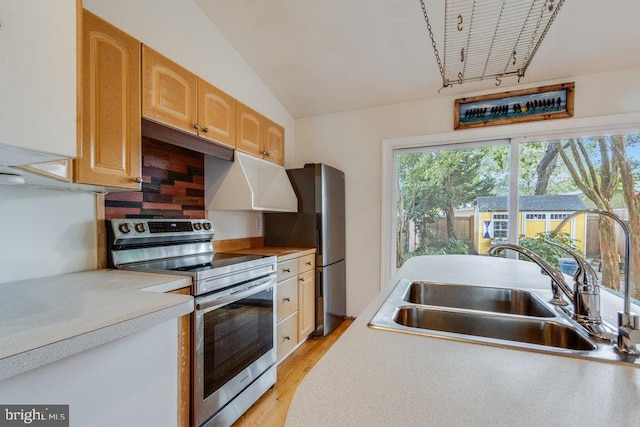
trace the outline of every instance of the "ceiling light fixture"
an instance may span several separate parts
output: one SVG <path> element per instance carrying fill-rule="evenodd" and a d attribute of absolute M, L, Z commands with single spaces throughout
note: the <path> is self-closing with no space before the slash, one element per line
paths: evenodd
<path fill-rule="evenodd" d="M 524 75 L 540 45 L 565 0 L 446 0 L 445 5 L 444 32 L 444 56 L 442 61 L 438 52 L 424 1 L 420 0 L 425 20 L 442 79 L 443 88 L 466 82 L 492 79 L 496 79 L 496 86 L 500 85 L 503 77 L 517 76 L 519 81 Z"/>

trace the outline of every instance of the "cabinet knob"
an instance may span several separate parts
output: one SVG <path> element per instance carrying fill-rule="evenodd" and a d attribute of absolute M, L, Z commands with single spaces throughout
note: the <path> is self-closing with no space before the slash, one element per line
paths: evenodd
<path fill-rule="evenodd" d="M 302 282 L 306 281 L 305 280 L 302 276 L 299 280 Z"/>
<path fill-rule="evenodd" d="M 290 340 L 291 339 L 290 336 L 285 336 L 284 338 L 283 336 L 283 341 Z"/>
<path fill-rule="evenodd" d="M 199 128 L 199 126 L 197 123 L 193 125 L 192 128 L 196 130 L 200 129 Z"/>
<path fill-rule="evenodd" d="M 270 157 L 270 153 L 266 151 L 263 152 L 264 156 L 269 157 Z"/>
<path fill-rule="evenodd" d="M 313 264 L 310 262 L 306 262 L 306 266 L 307 265 L 311 266 Z"/>
<path fill-rule="evenodd" d="M 208 131 L 208 128 L 206 127 L 205 127 L 201 130 L 205 133 L 209 132 Z"/>
<path fill-rule="evenodd" d="M 285 273 L 289 273 L 291 272 L 290 268 L 283 268 L 282 272 L 283 271 Z"/>
<path fill-rule="evenodd" d="M 132 179 L 134 180 L 133 181 L 137 183 L 141 183 L 143 182 L 143 178 L 141 177 L 136 177 Z"/>
<path fill-rule="evenodd" d="M 290 297 L 286 297 L 282 299 L 285 301 L 290 302 L 291 301 Z"/>

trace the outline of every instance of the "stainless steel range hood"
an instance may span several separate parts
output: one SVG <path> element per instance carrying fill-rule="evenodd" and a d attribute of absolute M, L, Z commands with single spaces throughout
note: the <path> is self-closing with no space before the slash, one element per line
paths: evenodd
<path fill-rule="evenodd" d="M 212 157 L 207 156 L 205 162 L 205 199 L 208 210 L 230 210 L 239 211 L 248 210 L 255 211 L 296 212 L 298 204 L 297 198 L 284 168 L 272 163 L 235 150 L 233 163 Z"/>

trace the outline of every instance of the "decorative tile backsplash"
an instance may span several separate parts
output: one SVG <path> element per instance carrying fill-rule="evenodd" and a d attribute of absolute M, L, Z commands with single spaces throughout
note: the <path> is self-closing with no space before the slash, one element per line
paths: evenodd
<path fill-rule="evenodd" d="M 132 192 L 117 192 L 105 194 L 105 215 L 106 219 L 130 217 L 143 217 L 186 218 L 201 219 L 205 218 L 204 195 L 204 154 L 147 138 L 142 137 L 142 172 L 143 178 L 142 191 Z"/>

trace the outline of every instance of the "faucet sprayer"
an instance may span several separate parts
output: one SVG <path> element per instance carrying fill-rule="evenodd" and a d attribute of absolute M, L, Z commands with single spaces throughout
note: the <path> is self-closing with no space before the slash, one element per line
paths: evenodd
<path fill-rule="evenodd" d="M 631 312 L 631 272 L 630 268 L 631 260 L 631 233 L 627 223 L 618 216 L 608 211 L 599 209 L 587 209 L 574 212 L 568 216 L 551 232 L 550 237 L 556 236 L 562 227 L 572 218 L 580 214 L 587 214 L 591 213 L 605 216 L 611 218 L 619 224 L 625 235 L 625 239 L 624 290 L 624 310 L 618 313 L 618 350 L 627 354 L 636 356 L 640 355 L 640 351 L 637 350 L 637 345 L 640 344 L 640 315 Z"/>

